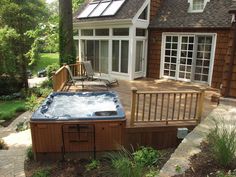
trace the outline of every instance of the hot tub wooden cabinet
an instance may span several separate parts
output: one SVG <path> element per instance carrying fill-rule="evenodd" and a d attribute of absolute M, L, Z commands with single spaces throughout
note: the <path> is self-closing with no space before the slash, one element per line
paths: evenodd
<path fill-rule="evenodd" d="M 74 93 L 62 92 L 52 93 L 33 114 L 30 121 L 32 140 L 33 151 L 36 159 L 40 159 L 41 156 L 47 157 L 48 156 L 60 156 L 60 154 L 64 157 L 65 153 L 86 152 L 96 152 L 118 150 L 123 143 L 123 136 L 125 124 L 125 114 L 122 106 L 116 93 L 108 91 L 106 92 L 72 92 Z"/>
<path fill-rule="evenodd" d="M 32 146 L 34 154 L 36 160 L 39 160 L 43 158 L 50 158 L 56 159 L 61 157 L 64 153 L 87 152 L 94 152 L 92 151 L 101 152 L 106 151 L 119 150 L 121 146 L 124 142 L 124 134 L 125 120 L 116 120 L 114 121 L 103 121 L 81 122 L 77 121 L 67 122 L 59 122 L 61 121 L 44 123 L 42 122 L 30 122 L 31 131 L 32 139 Z"/>

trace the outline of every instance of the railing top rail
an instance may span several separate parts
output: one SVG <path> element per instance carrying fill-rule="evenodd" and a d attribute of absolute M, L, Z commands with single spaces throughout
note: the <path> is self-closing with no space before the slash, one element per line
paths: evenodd
<path fill-rule="evenodd" d="M 55 75 L 58 74 L 63 71 L 64 68 L 65 70 L 65 66 L 62 66 L 62 67 L 58 69 L 55 73 Z"/>
<path fill-rule="evenodd" d="M 200 93 L 203 91 L 198 91 L 195 90 L 191 91 L 137 91 L 137 94 L 189 94 L 196 93 Z"/>

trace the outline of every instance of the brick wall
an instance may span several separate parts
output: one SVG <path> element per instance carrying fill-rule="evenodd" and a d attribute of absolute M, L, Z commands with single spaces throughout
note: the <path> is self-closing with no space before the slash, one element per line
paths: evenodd
<path fill-rule="evenodd" d="M 224 66 L 224 62 L 227 52 L 230 30 L 231 29 L 217 29 L 219 30 L 211 29 L 198 29 L 178 30 L 179 29 L 174 30 L 166 29 L 167 30 L 161 29 L 163 30 L 157 29 L 149 29 L 149 37 L 148 58 L 148 66 L 147 71 L 148 77 L 157 78 L 159 78 L 161 58 L 161 50 L 162 36 L 162 32 L 193 32 L 202 33 L 200 32 L 209 33 L 217 33 L 217 38 L 215 56 L 213 72 L 212 81 L 212 87 L 216 88 L 220 88 L 221 82 L 222 84 L 222 79 Z M 235 73 L 236 71 L 236 66 L 235 68 Z"/>
<path fill-rule="evenodd" d="M 151 0 L 150 13 L 150 20 L 152 20 L 155 16 L 156 18 L 156 15 L 161 3 L 161 0 Z"/>

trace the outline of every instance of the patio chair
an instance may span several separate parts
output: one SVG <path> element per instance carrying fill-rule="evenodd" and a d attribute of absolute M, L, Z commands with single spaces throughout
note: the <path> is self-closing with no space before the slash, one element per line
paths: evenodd
<path fill-rule="evenodd" d="M 71 71 L 69 66 L 67 65 L 65 66 L 68 71 L 69 75 L 70 78 L 73 85 L 76 86 L 82 86 L 83 89 L 85 85 L 86 86 L 100 86 L 105 87 L 108 91 L 108 87 L 107 84 L 103 81 L 91 81 L 85 80 L 88 78 L 85 76 L 73 76 L 72 72 Z"/>
<path fill-rule="evenodd" d="M 119 84 L 117 79 L 110 76 L 100 75 L 102 74 L 98 75 L 95 75 L 95 74 L 90 61 L 85 61 L 83 62 L 87 77 L 92 80 L 101 80 L 105 82 L 106 82 L 107 85 L 110 86 L 114 84 L 118 84 L 117 85 Z"/>

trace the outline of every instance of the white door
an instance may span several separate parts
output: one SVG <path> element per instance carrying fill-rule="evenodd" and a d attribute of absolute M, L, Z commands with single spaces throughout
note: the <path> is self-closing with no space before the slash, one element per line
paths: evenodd
<path fill-rule="evenodd" d="M 138 77 L 143 77 L 144 75 L 144 64 L 145 52 L 144 54 L 145 46 L 145 40 L 137 40 L 136 43 L 136 49 L 135 64 L 135 75 L 136 79 Z"/>

